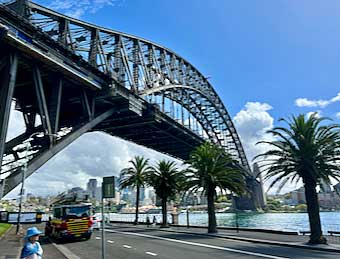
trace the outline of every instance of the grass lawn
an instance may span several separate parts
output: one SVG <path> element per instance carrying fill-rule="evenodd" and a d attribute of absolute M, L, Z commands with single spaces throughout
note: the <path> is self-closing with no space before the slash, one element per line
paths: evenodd
<path fill-rule="evenodd" d="M 0 236 L 2 236 L 7 230 L 11 225 L 11 224 L 4 223 L 0 223 Z"/>

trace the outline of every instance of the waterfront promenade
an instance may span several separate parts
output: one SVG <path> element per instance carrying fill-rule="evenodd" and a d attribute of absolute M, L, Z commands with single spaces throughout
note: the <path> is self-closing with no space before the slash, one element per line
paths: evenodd
<path fill-rule="evenodd" d="M 305 244 L 309 236 L 272 234 L 268 233 L 241 231 L 237 232 L 233 230 L 220 230 L 218 234 L 211 235 L 207 235 L 205 229 L 201 228 L 192 228 L 174 227 L 161 229 L 157 226 L 149 226 L 143 225 L 133 226 L 129 224 L 111 224 L 106 229 L 106 247 L 108 258 L 121 258 L 128 259 L 157 257 L 160 258 L 193 258 L 197 259 L 204 258 L 235 258 L 236 254 L 238 258 L 272 258 L 276 259 L 291 258 L 339 258 L 340 246 L 333 244 L 327 245 L 309 246 Z M 100 258 L 101 254 L 101 235 L 100 231 L 95 231 L 91 239 L 87 241 L 66 243 L 56 245 L 43 238 L 42 243 L 44 251 L 44 258 L 60 258 L 85 259 Z M 22 235 L 16 236 L 14 226 L 0 239 L 0 259 L 12 259 L 19 258 L 20 249 L 22 244 Z M 37 227 L 43 229 L 44 223 Z"/>

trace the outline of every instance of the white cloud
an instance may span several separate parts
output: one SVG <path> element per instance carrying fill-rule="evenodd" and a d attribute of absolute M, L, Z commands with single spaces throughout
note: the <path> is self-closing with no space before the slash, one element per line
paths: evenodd
<path fill-rule="evenodd" d="M 11 107 L 11 111 L 9 120 L 8 133 L 7 131 L 6 141 L 7 141 L 15 137 L 24 132 L 25 123 L 23 118 L 22 113 L 14 110 L 15 106 L 15 102 L 12 102 Z"/>
<path fill-rule="evenodd" d="M 272 108 L 269 104 L 265 103 L 255 102 L 248 102 L 242 110 L 236 114 L 236 115 L 233 119 L 236 128 L 240 137 L 247 156 L 250 163 L 255 156 L 265 152 L 271 148 L 269 145 L 261 144 L 256 145 L 257 142 L 262 141 L 273 141 L 274 137 L 266 132 L 274 127 L 273 123 L 274 121 L 273 117 L 271 116 L 269 112 Z M 287 184 L 281 191 L 281 193 L 287 192 L 296 189 L 297 185 Z M 264 182 L 264 188 L 266 192 L 272 180 L 268 180 Z M 276 186 L 270 190 L 270 193 L 276 193 L 277 189 Z"/>
<path fill-rule="evenodd" d="M 336 118 L 340 118 L 340 112 L 338 112 L 335 114 Z"/>
<path fill-rule="evenodd" d="M 83 14 L 88 13 L 95 13 L 106 6 L 114 6 L 117 4 L 118 0 L 84 0 L 80 1 L 68 0 L 57 0 L 56 1 L 52 1 L 50 2 L 52 3 L 48 4 L 48 7 L 54 10 L 59 11 L 66 14 L 67 15 L 76 18 L 80 18 Z"/>
<path fill-rule="evenodd" d="M 315 114 L 317 118 L 323 117 L 322 116 L 322 111 L 319 110 L 317 111 L 308 112 L 306 115 L 308 119 L 311 115 Z"/>
<path fill-rule="evenodd" d="M 249 160 L 250 161 L 257 155 L 266 151 L 266 145 L 256 145 L 257 141 L 267 140 L 269 141 L 274 139 L 271 135 L 265 132 L 273 127 L 273 117 L 267 112 L 273 108 L 269 104 L 256 102 L 248 102 L 245 106 L 241 111 L 237 113 L 233 120 L 239 134 L 246 153 Z"/>
<path fill-rule="evenodd" d="M 306 98 L 299 98 L 295 100 L 295 102 L 296 106 L 301 107 L 318 107 L 323 108 L 333 103 L 338 102 L 340 101 L 340 94 L 339 92 L 336 96 L 328 100 L 310 100 Z"/>

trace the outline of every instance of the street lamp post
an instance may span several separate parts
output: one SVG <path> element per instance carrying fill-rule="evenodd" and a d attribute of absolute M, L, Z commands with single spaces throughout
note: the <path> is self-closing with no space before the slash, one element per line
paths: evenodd
<path fill-rule="evenodd" d="M 16 233 L 18 235 L 21 224 L 20 225 L 20 220 L 22 212 L 22 207 L 24 191 L 25 182 L 26 174 L 28 166 L 28 161 L 27 159 L 29 150 L 31 146 L 30 143 L 31 140 L 34 136 L 43 134 L 43 136 L 56 136 L 55 134 L 51 134 L 38 132 L 34 132 L 36 133 L 31 134 L 28 139 L 24 142 L 26 144 L 25 148 L 25 152 L 24 161 L 25 159 L 24 167 L 22 171 L 22 183 L 20 191 L 20 195 L 19 208 L 17 222 Z"/>

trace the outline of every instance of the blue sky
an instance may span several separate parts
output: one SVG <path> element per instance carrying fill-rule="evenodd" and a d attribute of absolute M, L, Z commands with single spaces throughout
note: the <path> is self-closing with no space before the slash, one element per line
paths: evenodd
<path fill-rule="evenodd" d="M 210 76 L 210 81 L 224 102 L 239 132 L 249 158 L 265 149 L 253 146 L 257 141 L 271 138 L 264 132 L 276 125 L 278 118 L 301 113 L 318 112 L 323 116 L 327 116 L 339 123 L 340 81 L 340 1 L 288 0 L 255 0 L 251 1 L 227 0 L 173 0 L 169 1 L 145 0 L 112 0 L 56 1 L 42 0 L 36 2 L 61 12 L 95 24 L 136 35 L 168 47 L 189 61 L 206 76 Z M 79 148 L 68 149 L 41 170 L 46 173 L 59 166 L 52 164 L 63 156 L 69 158 L 81 150 L 86 156 L 85 140 L 81 139 L 82 146 L 77 143 L 73 145 Z M 127 153 L 123 156 L 117 152 L 111 163 L 120 163 L 120 168 L 126 164 L 133 154 L 143 154 L 151 152 L 128 146 Z M 80 164 L 77 173 L 82 172 L 84 181 L 87 176 L 96 176 Z M 96 135 L 99 143 L 104 140 Z M 152 157 L 159 157 L 155 153 Z"/>

